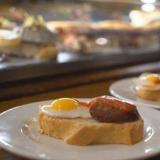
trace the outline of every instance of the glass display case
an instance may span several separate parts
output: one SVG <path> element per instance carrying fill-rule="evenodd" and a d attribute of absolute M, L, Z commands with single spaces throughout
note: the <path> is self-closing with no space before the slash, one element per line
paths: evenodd
<path fill-rule="evenodd" d="M 1 2 L 0 25 L 0 72 L 10 75 L 10 73 L 19 72 L 18 77 L 26 78 L 30 77 L 47 75 L 60 74 L 64 72 L 71 72 L 79 70 L 93 69 L 101 67 L 109 67 L 138 63 L 142 63 L 152 61 L 156 61 L 160 59 L 159 51 L 160 49 L 160 13 L 159 2 L 155 0 L 143 0 L 139 1 L 123 0 L 80 0 L 75 2 L 70 0 L 66 1 L 62 0 L 58 1 L 54 0 L 49 0 L 45 1 L 39 0 L 24 1 L 16 0 L 11 0 L 9 1 Z M 28 73 L 22 76 L 21 71 L 23 74 L 26 67 Z M 34 72 L 32 71 L 35 66 L 40 68 Z M 53 71 L 48 71 L 48 67 L 52 67 Z M 5 81 L 9 76 L 4 76 Z"/>

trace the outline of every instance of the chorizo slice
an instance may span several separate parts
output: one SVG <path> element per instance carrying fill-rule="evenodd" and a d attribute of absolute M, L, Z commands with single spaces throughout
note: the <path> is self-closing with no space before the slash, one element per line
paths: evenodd
<path fill-rule="evenodd" d="M 101 122 L 128 122 L 136 120 L 139 118 L 139 114 L 138 113 L 135 105 L 134 105 L 110 96 L 103 96 L 95 98 L 89 102 L 89 110 L 92 117 L 97 120 Z"/>

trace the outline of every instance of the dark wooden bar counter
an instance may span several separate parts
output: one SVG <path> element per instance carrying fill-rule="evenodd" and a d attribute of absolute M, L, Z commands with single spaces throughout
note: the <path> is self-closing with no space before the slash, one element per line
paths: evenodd
<path fill-rule="evenodd" d="M 143 72 L 160 72 L 160 62 L 154 62 L 145 64 L 137 65 L 133 65 L 128 67 L 124 67 L 107 70 L 108 69 L 101 69 L 83 72 L 73 73 L 71 74 L 61 75 L 54 77 L 48 77 L 36 79 L 21 81 L 12 82 L 8 83 L 0 84 L 0 112 L 2 112 L 10 108 L 20 105 L 37 101 L 52 99 L 59 97 L 92 97 L 100 95 L 109 94 L 108 89 L 111 83 L 117 80 L 125 77 L 136 76 Z M 20 160 L 25 159 L 17 156 L 7 152 L 0 148 L 0 160 Z M 157 159 L 156 160 L 160 159 L 160 155 L 156 155 L 158 156 L 152 157 L 149 160 Z"/>

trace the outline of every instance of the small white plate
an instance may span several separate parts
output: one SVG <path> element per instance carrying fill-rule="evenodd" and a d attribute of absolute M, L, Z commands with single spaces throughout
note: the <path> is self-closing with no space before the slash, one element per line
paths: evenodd
<path fill-rule="evenodd" d="M 109 89 L 111 94 L 116 97 L 122 99 L 123 99 L 129 102 L 133 102 L 134 104 L 138 104 L 147 106 L 155 108 L 160 109 L 160 102 L 156 102 L 142 99 L 137 97 L 135 89 L 135 84 L 136 78 L 125 78 L 127 79 L 123 79 L 115 82 L 111 85 Z"/>
<path fill-rule="evenodd" d="M 5 149 L 11 152 L 21 156 L 33 159 L 37 159 L 68 160 L 90 160 L 88 159 L 95 160 L 107 160 L 105 159 L 114 160 L 137 159 L 143 158 L 147 158 L 156 154 L 160 152 L 160 137 L 159 139 L 160 131 L 160 126 L 159 128 L 160 120 L 160 112 L 155 110 L 151 108 L 143 107 L 137 107 L 140 113 L 144 119 L 145 123 L 145 129 L 144 127 L 145 132 L 144 139 L 140 142 L 134 145 L 100 145 L 78 146 L 70 145 L 66 144 L 61 140 L 42 135 L 38 132 L 38 123 L 32 119 L 37 116 L 38 110 L 38 106 L 42 104 L 47 104 L 51 101 L 42 101 L 44 102 L 39 102 L 25 105 L 11 109 L 5 112 L 0 114 L 0 146 Z"/>

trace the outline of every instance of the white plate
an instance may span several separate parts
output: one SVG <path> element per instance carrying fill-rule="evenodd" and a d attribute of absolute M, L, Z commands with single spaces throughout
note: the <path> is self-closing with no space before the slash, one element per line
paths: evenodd
<path fill-rule="evenodd" d="M 35 159 L 41 159 L 64 160 L 98 160 L 107 160 L 105 159 L 115 160 L 134 159 L 145 158 L 156 154 L 160 152 L 160 137 L 159 139 L 160 131 L 159 125 L 160 123 L 160 112 L 155 110 L 151 108 L 143 107 L 138 107 L 138 109 L 145 121 L 145 132 L 144 139 L 140 142 L 134 145 L 99 145 L 81 146 L 77 146 L 65 144 L 62 140 L 60 140 L 43 135 L 38 132 L 37 123 L 30 120 L 37 115 L 38 111 L 38 106 L 41 104 L 47 104 L 51 101 L 42 101 L 44 102 L 39 102 L 25 105 L 18 107 L 12 109 L 0 114 L 0 146 L 5 149 L 11 152 L 28 158 Z"/>
<path fill-rule="evenodd" d="M 125 101 L 133 102 L 133 103 L 147 106 L 155 108 L 160 109 L 160 102 L 156 102 L 142 99 L 137 97 L 136 95 L 135 88 L 135 84 L 136 78 L 125 78 L 127 79 L 123 79 L 113 83 L 110 87 L 110 89 L 109 89 L 111 94 L 116 97 L 122 99 L 127 100 Z"/>

